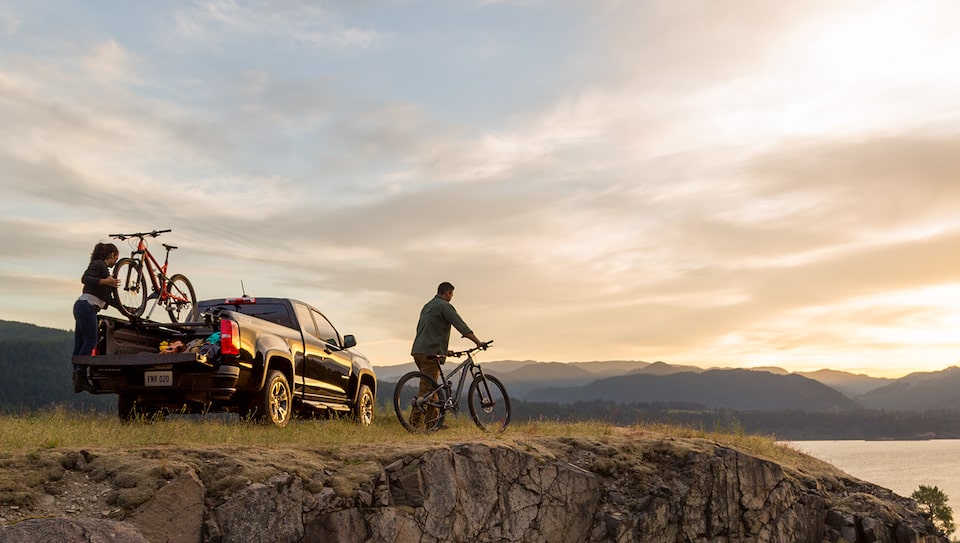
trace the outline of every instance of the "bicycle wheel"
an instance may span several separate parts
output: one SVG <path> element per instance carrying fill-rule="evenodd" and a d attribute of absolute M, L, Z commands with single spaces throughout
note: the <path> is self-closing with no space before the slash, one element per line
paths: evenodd
<path fill-rule="evenodd" d="M 495 376 L 483 375 L 475 378 L 471 383 L 468 393 L 469 412 L 477 426 L 486 431 L 504 431 L 509 423 L 511 414 L 509 398 L 503 384 Z"/>
<path fill-rule="evenodd" d="M 415 371 L 403 375 L 397 383 L 394 393 L 394 408 L 398 419 L 402 426 L 409 431 L 413 433 L 437 430 L 441 425 L 445 415 L 446 390 L 438 387 L 435 381 L 426 373 Z M 427 383 L 432 392 L 424 396 L 419 396 L 421 381 Z"/>
<path fill-rule="evenodd" d="M 128 318 L 136 318 L 141 316 L 145 308 L 147 299 L 146 280 L 142 273 L 141 264 L 129 258 L 123 258 L 114 266 L 113 275 L 119 282 L 116 292 L 117 305 L 120 312 Z"/>
<path fill-rule="evenodd" d="M 167 287 L 169 296 L 165 298 L 164 303 L 169 316 L 172 322 L 184 322 L 191 314 L 196 304 L 196 297 L 194 289 L 188 278 L 181 274 L 175 274 L 168 280 Z"/>

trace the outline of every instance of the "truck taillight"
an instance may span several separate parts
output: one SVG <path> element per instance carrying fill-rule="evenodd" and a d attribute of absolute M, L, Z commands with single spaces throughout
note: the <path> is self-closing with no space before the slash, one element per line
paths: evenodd
<path fill-rule="evenodd" d="M 240 355 L 240 347 L 239 326 L 235 321 L 224 319 L 220 323 L 220 337 L 221 341 L 220 350 L 222 355 Z"/>

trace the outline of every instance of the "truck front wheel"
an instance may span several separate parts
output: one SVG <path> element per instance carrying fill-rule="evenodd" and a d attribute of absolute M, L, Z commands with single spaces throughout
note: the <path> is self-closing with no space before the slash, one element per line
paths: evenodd
<path fill-rule="evenodd" d="M 375 399 L 373 393 L 367 384 L 361 385 L 358 393 L 357 402 L 353 409 L 353 417 L 355 422 L 365 426 L 372 424 L 373 419 Z"/>
<path fill-rule="evenodd" d="M 289 422 L 291 416 L 292 398 L 292 392 L 287 379 L 281 371 L 271 370 L 268 374 L 264 387 L 252 401 L 250 407 L 250 415 L 254 420 L 263 421 L 268 421 L 279 427 L 285 427 Z"/>

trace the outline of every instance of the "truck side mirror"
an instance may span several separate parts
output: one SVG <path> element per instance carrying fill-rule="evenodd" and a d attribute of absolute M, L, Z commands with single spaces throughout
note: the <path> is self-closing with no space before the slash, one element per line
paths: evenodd
<path fill-rule="evenodd" d="M 344 335 L 343 340 L 344 345 L 343 348 L 347 349 L 356 346 L 357 342 L 355 336 L 351 334 L 346 334 L 348 335 Z"/>

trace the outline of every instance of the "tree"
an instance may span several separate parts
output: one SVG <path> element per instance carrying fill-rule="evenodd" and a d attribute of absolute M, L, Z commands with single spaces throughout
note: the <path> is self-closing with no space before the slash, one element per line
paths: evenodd
<path fill-rule="evenodd" d="M 920 485 L 918 489 L 912 493 L 911 498 L 917 501 L 920 511 L 933 522 L 936 527 L 943 533 L 947 535 L 951 534 L 956 530 L 953 518 L 953 513 L 951 507 L 947 505 L 948 500 L 948 496 L 936 486 L 931 486 Z"/>

